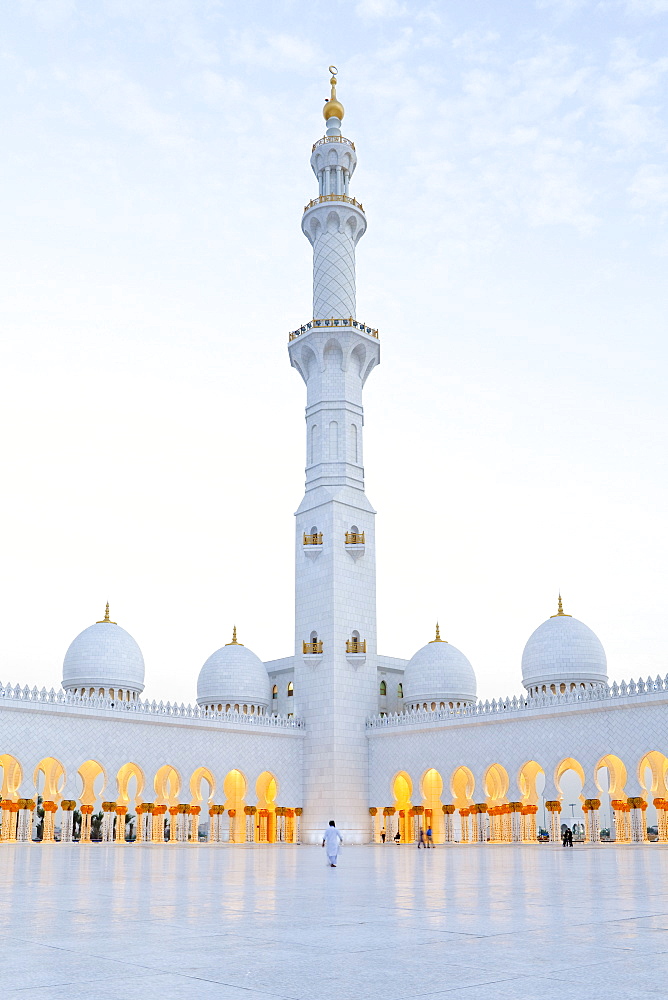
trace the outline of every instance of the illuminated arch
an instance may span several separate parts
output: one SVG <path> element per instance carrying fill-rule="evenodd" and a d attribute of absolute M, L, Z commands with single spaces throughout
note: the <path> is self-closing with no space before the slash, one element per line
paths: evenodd
<path fill-rule="evenodd" d="M 45 757 L 35 767 L 33 778 L 36 791 L 46 801 L 59 802 L 65 779 L 65 769 L 62 763 L 53 757 Z M 43 775 L 43 784 L 40 788 L 40 774 Z"/>
<path fill-rule="evenodd" d="M 181 785 L 181 779 L 179 773 L 173 766 L 166 764 L 159 768 L 155 776 L 154 783 L 154 787 L 156 795 L 156 803 L 163 805 L 175 806 L 179 804 L 179 793 Z"/>
<path fill-rule="evenodd" d="M 471 802 L 475 786 L 475 780 L 472 771 L 464 765 L 460 765 L 453 773 L 450 781 L 450 785 L 453 801 L 457 809 L 467 808 Z"/>
<path fill-rule="evenodd" d="M 116 776 L 117 790 L 117 801 L 119 805 L 128 805 L 132 802 L 137 803 L 141 800 L 142 793 L 145 785 L 145 776 L 143 771 L 136 763 L 128 762 L 119 769 Z M 130 795 L 130 783 L 134 777 L 135 783 L 134 795 Z"/>
<path fill-rule="evenodd" d="M 191 804 L 200 806 L 202 802 L 210 803 L 213 799 L 216 784 L 215 779 L 212 773 L 208 768 L 201 766 L 194 771 L 190 779 L 189 783 L 191 798 Z M 203 794 L 202 786 L 205 782 L 208 788 L 207 794 Z"/>
<path fill-rule="evenodd" d="M 409 812 L 411 808 L 411 800 L 413 788 L 411 778 L 404 770 L 396 774 L 392 783 L 392 791 L 398 819 L 398 828 L 402 843 L 410 842 L 412 839 L 412 825 L 410 821 Z"/>
<path fill-rule="evenodd" d="M 82 804 L 94 806 L 98 798 L 101 798 L 108 783 L 106 769 L 97 761 L 90 759 L 82 764 L 78 769 L 77 773 L 82 783 L 82 789 L 80 795 L 80 799 Z"/>
<path fill-rule="evenodd" d="M 540 764 L 533 759 L 524 763 L 518 773 L 517 782 L 522 798 L 521 800 L 524 805 L 537 805 L 539 797 L 538 782 L 539 776 L 543 775 L 543 786 L 544 784 L 545 774 L 544 770 Z"/>
<path fill-rule="evenodd" d="M 0 772 L 2 779 L 0 787 L 0 794 L 3 800 L 15 800 L 17 797 L 17 793 L 22 781 L 22 769 L 18 760 L 13 756 L 9 754 L 2 754 L 0 757 Z"/>
<path fill-rule="evenodd" d="M 274 843 L 276 839 L 276 820 L 275 813 L 278 790 L 278 784 L 274 775 L 268 771 L 264 771 L 258 778 L 256 782 L 257 807 L 258 813 L 256 819 L 255 839 L 262 843 Z"/>
<path fill-rule="evenodd" d="M 441 843 L 444 838 L 444 818 L 442 808 L 442 796 L 444 785 L 443 778 L 438 770 L 430 768 L 422 775 L 421 786 L 425 815 L 424 826 L 425 830 L 431 826 L 434 842 Z"/>
<path fill-rule="evenodd" d="M 650 797 L 668 797 L 668 757 L 659 751 L 653 750 L 643 756 L 638 765 L 638 778 L 640 783 L 645 789 Z M 648 768 L 651 772 L 651 785 L 647 788 L 646 773 Z"/>
<path fill-rule="evenodd" d="M 599 760 L 595 767 L 594 771 L 595 781 L 598 788 L 603 792 L 608 792 L 613 800 L 622 797 L 627 778 L 627 771 L 625 766 L 621 759 L 617 756 L 612 754 L 607 754 Z M 598 773 L 603 768 L 607 768 L 609 780 L 609 788 L 603 789 L 600 783 Z"/>
<path fill-rule="evenodd" d="M 508 789 L 510 784 L 508 774 L 505 768 L 497 762 L 488 767 L 485 773 L 483 781 L 486 797 L 491 800 L 492 804 L 497 805 L 506 799 Z"/>
<path fill-rule="evenodd" d="M 246 779 L 242 772 L 237 769 L 233 769 L 227 773 L 224 780 L 223 787 L 225 798 L 224 808 L 227 812 L 232 809 L 236 812 L 231 824 L 231 833 L 235 842 L 245 842 L 245 817 L 244 812 L 247 783 Z"/>

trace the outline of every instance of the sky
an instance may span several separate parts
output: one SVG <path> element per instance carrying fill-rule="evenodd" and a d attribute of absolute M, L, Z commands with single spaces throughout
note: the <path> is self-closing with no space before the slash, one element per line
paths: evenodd
<path fill-rule="evenodd" d="M 358 317 L 381 331 L 381 363 L 364 390 L 366 493 L 376 509 L 379 653 L 407 658 L 433 637 L 434 623 L 473 663 L 482 699 L 520 692 L 523 644 L 563 596 L 565 609 L 594 629 L 606 649 L 611 680 L 667 673 L 666 396 L 668 0 L 451 0 L 439 2 L 279 0 L 13 0 L 1 7 L 0 66 L 4 108 L 0 235 L 1 573 L 0 681 L 57 687 L 68 643 L 111 605 L 111 616 L 137 639 L 146 660 L 146 697 L 193 702 L 199 668 L 238 626 L 240 639 L 266 661 L 293 652 L 294 514 L 303 494 L 305 388 L 287 357 L 287 332 L 311 317 L 311 248 L 299 229 L 303 206 L 318 190 L 308 162 L 312 143 L 322 134 L 330 64 L 338 65 L 345 134 L 357 144 L 358 166 L 350 191 L 364 204 L 369 229 L 357 248 Z"/>

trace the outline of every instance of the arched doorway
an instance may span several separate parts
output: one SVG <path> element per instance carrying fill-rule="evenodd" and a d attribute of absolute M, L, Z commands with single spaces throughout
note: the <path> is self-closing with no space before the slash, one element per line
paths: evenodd
<path fill-rule="evenodd" d="M 127 836 L 130 841 L 135 841 L 138 832 L 139 818 L 136 809 L 140 802 L 145 784 L 145 777 L 143 771 L 136 763 L 128 762 L 120 768 L 116 775 L 117 791 L 117 796 L 116 800 L 119 807 L 125 807 L 127 812 L 118 814 L 116 822 L 121 824 L 121 818 L 125 828 L 123 832 L 123 837 Z"/>
<path fill-rule="evenodd" d="M 398 821 L 398 830 L 401 843 L 412 843 L 412 826 L 410 814 L 411 806 L 412 784 L 410 776 L 403 770 L 395 776 L 392 787 L 395 807 L 397 811 Z"/>
<path fill-rule="evenodd" d="M 534 842 L 539 835 L 544 839 L 549 836 L 549 825 L 543 792 L 545 787 L 545 772 L 539 763 L 534 760 L 529 760 L 518 771 L 517 782 L 521 797 L 520 832 L 519 839 L 523 842 Z"/>
<path fill-rule="evenodd" d="M 233 769 L 226 775 L 223 786 L 225 797 L 224 807 L 229 817 L 229 836 L 230 842 L 245 842 L 245 817 L 244 810 L 245 804 L 244 800 L 247 783 L 245 778 L 239 770 Z"/>
<path fill-rule="evenodd" d="M 256 783 L 257 809 L 255 820 L 255 841 L 262 843 L 274 843 L 276 839 L 276 818 L 275 814 L 278 786 L 275 778 L 270 772 L 265 771 L 258 778 Z"/>
<path fill-rule="evenodd" d="M 101 840 L 103 815 L 102 811 L 95 812 L 96 803 L 102 799 L 107 783 L 106 771 L 98 761 L 88 759 L 77 770 L 77 783 L 80 787 L 79 798 L 81 803 L 80 810 L 79 834 L 81 842 Z"/>
<path fill-rule="evenodd" d="M 425 811 L 424 820 L 424 827 L 425 831 L 431 827 L 434 843 L 444 843 L 444 820 L 441 797 L 444 785 L 442 777 L 436 769 L 430 768 L 424 774 L 421 782 L 423 802 Z"/>
<path fill-rule="evenodd" d="M 555 772 L 555 783 L 561 794 L 561 830 L 568 826 L 572 831 L 575 840 L 584 840 L 585 830 L 584 813 L 582 809 L 584 798 L 582 791 L 586 780 L 584 770 L 581 764 L 570 756 L 561 761 Z"/>
<path fill-rule="evenodd" d="M 469 820 L 469 808 L 472 802 L 473 793 L 475 788 L 475 781 L 472 771 L 464 765 L 460 765 L 453 773 L 450 780 L 450 785 L 452 800 L 456 808 L 455 817 L 455 838 L 464 843 L 469 842 L 471 832 Z"/>
<path fill-rule="evenodd" d="M 659 751 L 650 751 L 641 759 L 638 769 L 639 782 L 645 791 L 645 797 L 648 804 L 644 820 L 649 839 L 660 839 L 663 843 L 668 837 L 668 810 L 664 808 L 657 808 L 653 800 L 661 800 L 665 803 L 668 798 L 668 757 Z"/>
<path fill-rule="evenodd" d="M 510 814 L 506 798 L 509 785 L 509 777 L 505 768 L 497 762 L 488 767 L 483 780 L 488 807 L 489 819 L 489 834 L 491 842 L 511 842 L 511 833 Z"/>
<path fill-rule="evenodd" d="M 615 826 L 615 810 L 611 803 L 621 800 L 626 801 L 624 789 L 627 779 L 627 771 L 625 765 L 617 755 L 607 754 L 599 760 L 594 769 L 595 783 L 601 794 L 599 813 L 600 836 L 602 840 L 618 840 Z M 619 839 L 623 839 L 623 832 L 620 828 L 621 835 Z"/>
<path fill-rule="evenodd" d="M 2 798 L 2 819 L 0 827 L 0 840 L 5 841 L 15 842 L 17 834 L 17 823 L 18 815 L 16 803 L 18 796 L 18 790 L 22 781 L 22 769 L 17 759 L 10 754 L 2 754 L 0 758 L 0 794 Z"/>

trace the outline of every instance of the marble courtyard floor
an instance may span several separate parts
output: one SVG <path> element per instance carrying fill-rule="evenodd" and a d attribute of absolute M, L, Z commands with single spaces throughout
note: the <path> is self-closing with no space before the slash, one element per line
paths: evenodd
<path fill-rule="evenodd" d="M 40 1000 L 75 1000 L 93 995 L 106 1000 L 260 1000 L 368 1000 L 414 997 L 460 1000 L 543 1000 L 547 997 L 583 996 L 590 1000 L 636 1000 L 668 996 L 668 850 L 659 845 L 574 847 L 485 845 L 442 847 L 427 851 L 391 845 L 343 849 L 337 870 L 325 866 L 324 851 L 316 847 L 93 845 L 4 845 L 0 845 L 0 995 L 5 1000 L 21 1000 L 39 989 Z"/>

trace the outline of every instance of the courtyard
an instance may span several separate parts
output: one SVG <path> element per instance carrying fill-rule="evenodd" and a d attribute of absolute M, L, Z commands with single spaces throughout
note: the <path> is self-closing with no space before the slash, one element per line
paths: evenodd
<path fill-rule="evenodd" d="M 407 846 L 344 847 L 337 870 L 326 867 L 324 851 L 316 847 L 141 845 L 17 844 L 0 849 L 1 995 L 18 1000 L 39 988 L 42 1000 L 74 1000 L 94 994 L 112 1000 L 270 1000 L 361 1000 L 441 997 L 450 1000 L 542 1000 L 547 996 L 587 995 L 588 1000 L 626 1000 L 668 996 L 668 901 L 665 894 L 668 854 L 660 845 L 578 845 L 571 850 L 553 846 L 470 845 L 421 850 Z"/>

